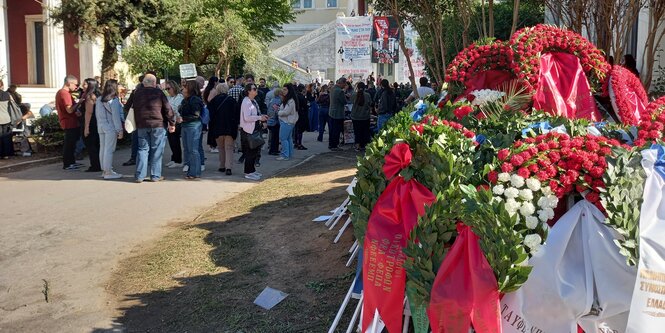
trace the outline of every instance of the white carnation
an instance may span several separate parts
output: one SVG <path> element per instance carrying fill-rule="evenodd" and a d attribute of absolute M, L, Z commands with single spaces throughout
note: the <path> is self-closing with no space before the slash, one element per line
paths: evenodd
<path fill-rule="evenodd" d="M 524 237 L 524 245 L 528 247 L 533 253 L 534 248 L 539 247 L 541 244 L 542 239 L 541 238 L 538 234 L 531 234 Z"/>
<path fill-rule="evenodd" d="M 498 174 L 498 181 L 503 182 L 508 182 L 510 179 L 510 174 L 508 173 L 503 172 Z"/>
<path fill-rule="evenodd" d="M 542 197 L 540 197 L 537 202 L 537 206 L 544 209 L 545 208 L 549 207 L 548 201 L 546 197 L 544 196 Z"/>
<path fill-rule="evenodd" d="M 556 208 L 558 205 L 559 200 L 555 195 L 549 194 L 551 195 L 547 195 L 546 200 L 547 198 L 547 203 L 549 208 Z"/>
<path fill-rule="evenodd" d="M 532 255 L 535 254 L 541 249 L 542 245 L 540 244 L 536 245 L 534 245 L 531 249 L 530 247 L 530 252 Z"/>
<path fill-rule="evenodd" d="M 505 202 L 505 208 L 508 213 L 512 216 L 517 213 L 517 212 L 520 208 L 520 203 L 518 202 L 513 198 L 507 198 Z"/>
<path fill-rule="evenodd" d="M 503 194 L 506 198 L 511 199 L 517 198 L 519 195 L 519 190 L 513 187 L 508 187 L 510 188 L 505 189 Z"/>
<path fill-rule="evenodd" d="M 548 208 L 544 209 L 544 210 L 548 217 L 548 220 L 554 218 L 555 214 L 554 215 L 554 210 L 551 208 Z"/>
<path fill-rule="evenodd" d="M 511 185 L 516 188 L 518 188 L 522 187 L 525 183 L 525 182 L 524 178 L 516 174 L 512 174 L 510 178 Z"/>
<path fill-rule="evenodd" d="M 526 179 L 526 184 L 529 189 L 534 192 L 539 191 L 541 188 L 541 183 L 538 179 L 534 178 L 530 178 Z"/>
<path fill-rule="evenodd" d="M 505 189 L 503 185 L 497 185 L 493 187 L 492 190 L 495 195 L 501 195 L 503 194 Z"/>
<path fill-rule="evenodd" d="M 523 189 L 519 191 L 519 197 L 524 200 L 526 201 L 530 201 L 533 200 L 533 192 L 529 189 Z"/>
<path fill-rule="evenodd" d="M 521 205 L 520 212 L 521 214 L 526 217 L 533 215 L 535 211 L 535 209 L 534 205 L 530 202 L 525 202 Z"/>
<path fill-rule="evenodd" d="M 527 228 L 531 229 L 535 229 L 538 225 L 539 221 L 537 217 L 533 216 L 530 216 L 526 217 L 525 221 Z"/>
<path fill-rule="evenodd" d="M 548 221 L 549 220 L 549 216 L 545 210 L 538 210 L 537 212 L 539 220 L 544 223 Z"/>
<path fill-rule="evenodd" d="M 484 89 L 480 90 L 475 90 L 470 93 L 476 97 L 472 102 L 472 105 L 481 106 L 488 103 L 497 101 L 502 98 L 505 94 L 504 92 L 488 89 Z"/>
<path fill-rule="evenodd" d="M 553 194 L 552 190 L 551 190 L 550 186 L 546 186 L 541 189 L 543 194 L 545 195 L 549 195 Z"/>

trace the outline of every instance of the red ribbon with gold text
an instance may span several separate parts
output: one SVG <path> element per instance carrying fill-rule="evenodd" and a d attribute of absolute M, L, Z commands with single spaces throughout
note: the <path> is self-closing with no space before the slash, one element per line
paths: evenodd
<path fill-rule="evenodd" d="M 470 227 L 458 222 L 457 228 L 458 235 L 437 273 L 431 292 L 430 303 L 427 312 L 433 333 L 468 333 L 472 324 L 476 333 L 501 333 L 501 327 L 499 313 L 500 308 L 498 286 L 495 276 L 479 244 L 479 237 L 473 233 Z"/>
<path fill-rule="evenodd" d="M 376 309 L 387 327 L 389 333 L 401 333 L 403 304 L 405 289 L 406 275 L 402 266 L 405 259 L 402 249 L 406 246 L 409 233 L 417 223 L 418 216 L 423 215 L 425 211 L 425 206 L 431 204 L 435 199 L 434 194 L 415 179 L 405 180 L 402 176 L 398 175 L 400 171 L 410 165 L 412 156 L 409 146 L 405 143 L 399 143 L 394 146 L 386 157 L 383 169 L 387 179 L 393 179 L 378 199 L 370 216 L 363 246 L 363 290 L 364 296 L 362 327 L 364 333 L 372 322 Z"/>

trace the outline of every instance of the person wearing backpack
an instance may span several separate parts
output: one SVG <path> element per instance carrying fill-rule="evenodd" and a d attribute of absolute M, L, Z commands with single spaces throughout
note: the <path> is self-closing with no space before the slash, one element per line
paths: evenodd
<path fill-rule="evenodd" d="M 397 111 L 397 106 L 395 93 L 386 78 L 381 81 L 381 86 L 382 88 L 380 94 L 378 108 L 377 112 L 378 116 L 378 129 L 381 130 L 385 124 Z"/>

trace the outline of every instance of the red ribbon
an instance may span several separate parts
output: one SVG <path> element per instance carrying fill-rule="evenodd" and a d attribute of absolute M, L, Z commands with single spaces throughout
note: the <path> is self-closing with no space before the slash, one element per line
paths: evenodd
<path fill-rule="evenodd" d="M 533 98 L 534 102 L 534 108 L 541 109 L 551 114 L 572 119 L 580 118 L 584 118 L 595 121 L 600 121 L 602 119 L 592 95 L 589 83 L 577 56 L 567 53 L 556 52 L 545 54 L 541 56 L 540 63 L 541 67 L 538 88 Z"/>
<path fill-rule="evenodd" d="M 479 237 L 473 233 L 469 226 L 457 223 L 458 236 L 444 260 L 436 276 L 432 289 L 429 307 L 427 311 L 433 333 L 467 333 L 472 324 L 477 333 L 501 333 L 500 315 L 500 308 L 498 286 L 495 276 L 479 245 Z"/>
<path fill-rule="evenodd" d="M 362 327 L 364 333 L 371 324 L 376 308 L 390 333 L 401 332 L 403 303 L 405 288 L 406 276 L 402 266 L 405 259 L 402 249 L 406 246 L 409 234 L 417 222 L 418 216 L 423 215 L 425 211 L 425 206 L 431 204 L 435 199 L 434 194 L 423 185 L 414 179 L 406 181 L 400 176 L 396 176 L 380 196 L 371 213 L 363 246 L 363 286 L 364 297 Z M 394 146 L 386 157 L 383 169 L 388 179 L 392 178 L 410 164 L 412 156 L 409 146 L 405 143 L 401 143 Z"/>

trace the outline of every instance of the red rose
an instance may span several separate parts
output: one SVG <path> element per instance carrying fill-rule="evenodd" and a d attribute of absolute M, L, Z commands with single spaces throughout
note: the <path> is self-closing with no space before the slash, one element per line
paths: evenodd
<path fill-rule="evenodd" d="M 454 110 L 454 114 L 458 119 L 462 119 L 463 118 L 473 111 L 472 107 L 467 105 L 466 105 L 459 107 Z"/>
<path fill-rule="evenodd" d="M 500 149 L 498 153 L 498 158 L 500 161 L 504 161 L 508 157 L 510 153 L 509 149 Z"/>

